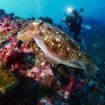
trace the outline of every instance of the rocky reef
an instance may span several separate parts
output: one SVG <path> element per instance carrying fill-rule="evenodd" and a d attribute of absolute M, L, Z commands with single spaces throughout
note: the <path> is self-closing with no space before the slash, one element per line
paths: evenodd
<path fill-rule="evenodd" d="M 47 22 L 51 24 L 53 24 L 53 19 L 49 17 L 40 17 L 37 19 L 41 19 L 43 21 Z"/>

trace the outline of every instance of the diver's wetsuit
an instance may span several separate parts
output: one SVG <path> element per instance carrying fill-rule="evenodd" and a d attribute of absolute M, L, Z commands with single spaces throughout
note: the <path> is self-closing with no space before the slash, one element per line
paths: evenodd
<path fill-rule="evenodd" d="M 82 20 L 81 21 L 82 17 L 78 16 L 80 17 L 72 17 L 68 18 L 71 19 L 67 21 L 70 23 L 70 26 L 68 26 L 70 32 L 72 33 L 73 31 L 73 38 L 76 40 L 78 40 L 78 35 L 79 35 L 81 30 L 81 26 Z M 79 19 L 78 20 L 78 18 L 79 18 Z"/>
<path fill-rule="evenodd" d="M 66 16 L 63 21 L 64 22 L 65 22 L 69 29 L 69 32 L 74 34 L 73 37 L 75 40 L 78 40 L 78 35 L 80 34 L 81 28 L 81 24 L 83 19 L 81 15 L 75 10 L 74 9 L 74 13 L 71 14 L 73 15 Z"/>

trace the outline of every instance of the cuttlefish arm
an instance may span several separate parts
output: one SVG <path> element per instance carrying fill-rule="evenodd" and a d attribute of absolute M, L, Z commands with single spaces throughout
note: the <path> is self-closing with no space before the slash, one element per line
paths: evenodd
<path fill-rule="evenodd" d="M 66 60 L 62 58 L 58 57 L 59 56 L 54 53 L 54 52 L 47 48 L 42 38 L 38 37 L 34 37 L 34 39 L 38 46 L 42 49 L 44 53 L 49 59 L 57 64 L 62 64 L 75 68 L 80 69 L 84 69 L 86 74 L 87 77 L 87 75 L 86 68 L 83 62 L 79 61 L 80 60 L 76 60 L 70 59 L 72 60 Z"/>

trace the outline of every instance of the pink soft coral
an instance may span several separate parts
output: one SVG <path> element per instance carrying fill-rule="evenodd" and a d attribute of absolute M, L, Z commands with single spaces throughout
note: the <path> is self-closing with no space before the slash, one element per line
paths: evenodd
<path fill-rule="evenodd" d="M 55 77 L 53 73 L 51 68 L 47 66 L 44 66 L 40 68 L 35 67 L 30 70 L 27 71 L 26 76 L 27 76 L 34 79 L 36 81 L 46 86 L 51 86 L 52 82 L 53 84 L 55 80 Z"/>
<path fill-rule="evenodd" d="M 0 33 L 6 33 L 7 34 L 11 32 L 14 32 L 19 29 L 19 27 L 18 23 L 14 20 L 11 21 L 11 20 L 8 19 L 10 18 L 4 17 L 3 21 L 0 21 Z"/>

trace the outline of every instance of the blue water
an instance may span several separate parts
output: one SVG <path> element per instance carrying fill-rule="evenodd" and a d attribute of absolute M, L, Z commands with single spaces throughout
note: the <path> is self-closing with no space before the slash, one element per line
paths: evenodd
<path fill-rule="evenodd" d="M 89 0 L 91 1 L 87 0 L 16 0 L 18 1 L 10 0 L 0 0 L 0 8 L 2 8 L 6 11 L 8 12 L 6 13 L 14 12 L 15 14 L 24 18 L 32 17 L 33 16 L 37 18 L 41 16 L 48 16 L 53 18 L 51 19 L 53 19 L 55 23 L 59 23 L 59 25 L 61 21 L 59 21 L 63 18 L 64 14 L 64 13 L 67 9 L 69 7 L 76 9 L 80 8 L 84 8 L 86 10 L 83 13 L 84 18 L 88 17 L 92 17 L 96 19 L 101 20 L 104 22 L 105 22 L 104 17 L 105 19 L 105 12 L 104 14 L 105 8 L 105 4 L 104 0 Z"/>

